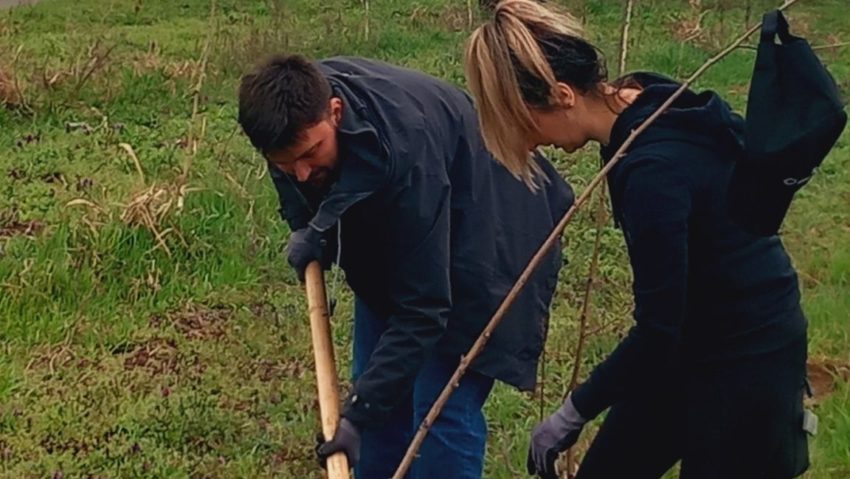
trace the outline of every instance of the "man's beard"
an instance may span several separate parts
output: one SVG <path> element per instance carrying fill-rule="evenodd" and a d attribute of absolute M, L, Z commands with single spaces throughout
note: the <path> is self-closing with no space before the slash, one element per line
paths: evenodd
<path fill-rule="evenodd" d="M 334 171 L 329 168 L 316 168 L 311 173 L 306 182 L 312 186 L 319 189 L 327 189 L 336 179 L 336 175 Z"/>

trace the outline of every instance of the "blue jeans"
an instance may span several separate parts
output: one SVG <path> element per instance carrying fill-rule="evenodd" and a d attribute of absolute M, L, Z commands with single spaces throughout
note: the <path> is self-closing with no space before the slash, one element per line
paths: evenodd
<path fill-rule="evenodd" d="M 481 479 L 487 434 L 487 427 L 482 408 L 493 385 L 493 379 L 468 370 L 430 430 L 408 475 L 408 479 L 442 478 L 451 479 Z M 435 354 L 427 359 L 416 379 L 413 389 L 379 427 L 362 429 L 361 458 L 354 470 L 356 479 L 386 479 L 391 477 L 400 463 L 415 432 L 455 370 L 458 362 Z M 386 321 L 367 307 L 360 299 L 355 298 L 353 376 L 355 380 L 365 370 L 372 352 L 386 327 Z"/>

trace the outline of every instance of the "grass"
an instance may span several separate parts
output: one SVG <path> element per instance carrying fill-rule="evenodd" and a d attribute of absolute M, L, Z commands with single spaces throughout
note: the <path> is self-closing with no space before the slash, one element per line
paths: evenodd
<path fill-rule="evenodd" d="M 368 15 L 361 1 L 293 1 L 45 0 L 37 6 L 0 11 L 0 72 L 10 80 L 13 104 L 0 109 L 0 383 L 0 477 L 320 477 L 311 449 L 318 422 L 304 294 L 280 253 L 288 232 L 277 216 L 275 196 L 261 164 L 236 127 L 235 89 L 240 74 L 265 53 L 286 50 L 317 56 L 348 54 L 375 57 L 423 70 L 462 84 L 461 45 L 468 32 L 466 3 L 461 0 L 372 1 Z M 797 198 L 783 236 L 801 274 L 814 360 L 850 363 L 850 142 L 846 133 L 813 181 Z M 556 297 L 546 359 L 545 392 L 529 396 L 499 385 L 486 406 L 491 430 L 485 477 L 521 477 L 528 431 L 537 419 L 541 396 L 546 410 L 553 409 L 569 380 L 574 354 L 578 312 L 593 241 L 593 220 L 588 208 L 568 229 L 565 250 L 570 259 Z M 638 4 L 632 29 L 629 68 L 655 70 L 683 78 L 743 28 L 745 9 L 734 2 L 647 0 Z M 602 238 L 602 259 L 583 373 L 610 350 L 630 322 L 629 271 L 620 233 L 608 224 Z M 835 390 L 818 404 L 822 432 L 812 441 L 812 478 L 841 478 L 850 476 L 850 388 L 837 369 Z M 850 23 L 842 0 L 803 1 L 791 12 L 792 25 L 819 45 L 843 42 Z M 717 90 L 742 110 L 754 54 L 741 49 L 710 71 L 697 86 Z M 620 10 L 615 2 L 574 0 L 563 3 L 586 20 L 591 38 L 615 58 Z M 349 373 L 351 297 L 342 292 L 333 331 L 343 378 Z M 578 189 L 584 187 L 598 164 L 591 150 L 570 159 L 556 154 L 558 166 Z M 850 89 L 850 47 L 819 51 L 847 93 Z M 779 2 L 755 0 L 754 13 Z"/>

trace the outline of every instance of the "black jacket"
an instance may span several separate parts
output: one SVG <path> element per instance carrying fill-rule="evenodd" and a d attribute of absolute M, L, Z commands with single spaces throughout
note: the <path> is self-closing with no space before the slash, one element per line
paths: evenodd
<path fill-rule="evenodd" d="M 610 172 L 608 178 L 615 217 L 624 232 L 634 275 L 635 325 L 614 351 L 572 395 L 575 406 L 588 419 L 618 401 L 638 393 L 659 376 L 669 375 L 767 353 L 784 347 L 805 333 L 806 322 L 799 305 L 800 298 L 796 274 L 779 238 L 753 236 L 736 227 L 727 216 L 726 191 L 735 161 L 742 156 L 743 120 L 714 92 L 686 92 L 634 142 L 623 159 Z M 635 74 L 635 80 L 645 88 L 636 101 L 622 112 L 614 124 L 609 144 L 602 149 L 603 160 L 607 162 L 633 129 L 648 118 L 680 85 L 654 74 Z"/>
<path fill-rule="evenodd" d="M 434 77 L 374 61 L 351 58 L 332 58 L 318 63 L 345 107 L 338 134 L 340 149 L 340 176 L 327 194 L 312 191 L 273 169 L 272 174 L 281 199 L 283 215 L 294 230 L 308 223 L 336 238 L 338 221 L 341 225 L 341 266 L 354 293 L 378 314 L 387 317 L 387 328 L 345 405 L 343 415 L 361 426 L 378 421 L 408 392 L 425 357 L 433 352 L 458 358 L 468 350 L 539 246 L 574 200 L 572 191 L 547 161 L 537 158 L 548 179 L 535 194 L 494 161 L 484 148 L 473 103 L 463 91 Z M 559 247 L 550 252 L 492 337 L 481 356 L 472 364 L 474 370 L 526 390 L 534 387 L 538 357 L 545 341 L 549 308 L 561 262 Z"/>

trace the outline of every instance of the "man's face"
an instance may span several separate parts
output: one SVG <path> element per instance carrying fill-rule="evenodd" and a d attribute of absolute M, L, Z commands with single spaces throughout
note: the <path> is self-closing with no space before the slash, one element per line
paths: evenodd
<path fill-rule="evenodd" d="M 295 177 L 298 182 L 305 183 L 321 188 L 327 187 L 333 180 L 339 160 L 338 155 L 337 130 L 342 113 L 343 102 L 338 98 L 332 98 L 329 102 L 329 114 L 317 123 L 304 130 L 300 141 L 288 148 L 271 152 L 267 158 L 272 164 L 285 173 Z"/>

